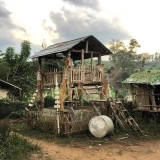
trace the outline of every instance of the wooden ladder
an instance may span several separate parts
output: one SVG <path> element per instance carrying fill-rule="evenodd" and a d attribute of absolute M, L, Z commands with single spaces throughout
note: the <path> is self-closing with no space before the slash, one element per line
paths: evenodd
<path fill-rule="evenodd" d="M 110 106 L 115 117 L 117 121 L 121 127 L 122 129 L 126 130 L 122 122 L 123 119 L 127 124 L 128 124 L 135 130 L 142 132 L 142 131 L 134 119 L 129 113 L 127 109 L 126 109 L 121 101 L 116 101 L 113 103 L 114 102 L 110 102 Z"/>
<path fill-rule="evenodd" d="M 136 122 L 133 117 L 132 118 L 128 111 L 124 106 L 122 102 L 118 100 L 111 100 L 110 105 L 111 110 L 116 120 L 119 124 L 122 129 L 126 130 L 126 129 L 122 121 L 123 120 L 128 124 L 135 130 L 137 130 L 141 132 L 142 132 L 142 131 Z M 96 101 L 99 102 L 103 102 L 101 101 L 105 102 L 109 100 L 107 98 L 104 94 L 102 88 L 102 86 L 95 85 L 97 86 L 83 86 L 83 90 L 84 90 L 88 98 L 90 103 L 91 103 L 95 110 L 98 114 L 98 115 L 102 115 L 101 114 L 97 108 L 96 105 L 94 105 L 95 100 L 92 99 L 91 94 L 98 94 L 98 95 L 103 97 L 104 98 Z"/>

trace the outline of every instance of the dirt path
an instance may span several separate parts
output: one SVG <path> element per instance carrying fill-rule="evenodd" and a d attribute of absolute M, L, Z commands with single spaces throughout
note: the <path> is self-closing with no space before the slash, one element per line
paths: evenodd
<path fill-rule="evenodd" d="M 133 144 L 129 144 L 129 142 L 122 144 L 116 144 L 116 142 L 113 144 L 107 144 L 101 145 L 103 144 L 98 144 L 94 146 L 88 146 L 85 144 L 78 144 L 62 146 L 58 145 L 53 142 L 48 142 L 43 140 L 39 140 L 30 138 L 26 138 L 34 144 L 38 144 L 41 147 L 43 155 L 39 156 L 38 154 L 33 154 L 32 157 L 33 160 L 84 160 L 151 160 L 153 159 L 160 160 L 160 140 L 148 140 L 143 141 Z"/>

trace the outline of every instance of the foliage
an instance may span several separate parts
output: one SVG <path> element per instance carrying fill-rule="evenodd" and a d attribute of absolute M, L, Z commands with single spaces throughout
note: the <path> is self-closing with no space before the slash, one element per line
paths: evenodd
<path fill-rule="evenodd" d="M 160 71 L 158 70 L 152 70 L 150 71 L 144 71 L 132 74 L 132 75 L 123 82 L 128 83 L 142 83 L 154 85 L 155 84 L 158 82 L 160 82 Z"/>
<path fill-rule="evenodd" d="M 117 97 L 121 99 L 125 99 L 125 98 L 128 94 L 128 89 L 123 86 L 123 89 L 119 90 L 118 93 Z"/>
<path fill-rule="evenodd" d="M 55 103 L 55 99 L 51 96 L 46 96 L 44 99 L 44 104 L 45 108 L 50 107 L 54 107 Z"/>
<path fill-rule="evenodd" d="M 124 43 L 118 40 L 113 40 L 109 42 L 110 44 L 110 49 L 113 54 L 115 54 L 121 51 L 127 51 L 126 47 L 125 47 Z"/>
<path fill-rule="evenodd" d="M 23 99 L 27 99 L 30 97 L 31 93 L 33 93 L 36 87 L 36 73 L 38 69 L 38 62 L 34 60 L 35 61 L 28 61 L 29 57 L 31 53 L 31 45 L 29 41 L 25 40 L 21 43 L 21 50 L 20 54 L 17 54 L 12 46 L 7 48 L 5 53 L 1 54 L 2 56 L 2 58 L 0 60 L 0 66 L 2 70 L 2 71 L 0 74 L 0 78 L 5 80 L 13 84 L 18 86 L 18 87 L 22 88 L 22 95 Z M 14 89 L 12 92 L 18 95 L 18 91 Z"/>
<path fill-rule="evenodd" d="M 6 122 L 1 122 L 0 125 L 0 142 L 5 141 L 9 136 L 11 130 L 10 125 Z"/>
<path fill-rule="evenodd" d="M 10 67 L 8 62 L 4 59 L 0 59 L 0 69 L 1 67 L 0 78 L 3 79 L 7 79 L 7 78 L 10 73 Z"/>
<path fill-rule="evenodd" d="M 114 69 L 116 74 L 113 73 L 113 69 L 112 72 L 109 74 L 113 77 L 109 81 L 113 83 L 110 85 L 112 85 L 118 89 L 121 88 L 120 82 L 121 82 L 125 79 L 129 77 L 131 74 L 136 72 L 141 69 L 143 65 L 142 66 L 141 56 L 139 56 L 136 54 L 137 50 L 140 46 L 137 40 L 135 39 L 131 39 L 128 46 L 124 44 L 124 43 L 120 41 L 116 41 L 114 40 L 110 42 L 110 47 L 109 49 L 114 53 L 111 58 L 112 66 Z M 116 83 L 119 82 L 118 84 Z"/>
<path fill-rule="evenodd" d="M 7 62 L 11 65 L 14 65 L 15 61 L 16 63 L 17 54 L 16 56 L 15 49 L 12 47 L 7 47 L 6 52 L 4 58 L 6 61 Z"/>
<path fill-rule="evenodd" d="M 29 41 L 25 40 L 21 43 L 21 49 L 20 60 L 22 61 L 26 61 L 29 57 L 31 53 L 31 45 L 30 47 L 31 43 Z"/>
<path fill-rule="evenodd" d="M 18 101 L 12 102 L 11 100 L 7 99 L 1 99 L 0 102 L 0 118 L 4 118 L 10 116 L 17 118 L 20 118 L 24 116 L 25 114 L 24 115 L 24 110 L 28 105 L 28 103 L 23 101 Z"/>
<path fill-rule="evenodd" d="M 62 58 L 58 58 L 60 59 L 45 59 L 45 62 L 43 63 L 44 67 L 43 66 L 45 72 L 46 71 L 52 71 L 56 68 L 59 72 L 60 69 L 61 71 L 63 67 L 64 69 L 64 63 Z"/>
<path fill-rule="evenodd" d="M 28 156 L 31 152 L 36 151 L 40 149 L 37 145 L 33 145 L 30 143 L 25 139 L 15 134 L 12 134 L 12 135 L 8 137 L 5 141 L 1 141 L 0 144 L 0 159 L 3 160 L 15 160 L 24 159 L 26 158 L 27 160 L 27 154 Z"/>
<path fill-rule="evenodd" d="M 137 52 L 137 48 L 140 48 L 141 47 L 136 39 L 131 39 L 129 45 L 130 52 L 131 51 L 135 53 Z"/>
<path fill-rule="evenodd" d="M 116 54 L 112 55 L 112 60 L 114 64 L 116 67 L 116 68 L 120 68 L 122 71 L 123 72 L 129 71 L 127 72 L 133 72 L 134 68 L 135 68 L 135 64 L 136 64 L 134 60 L 135 60 L 135 56 L 131 53 L 130 52 L 126 52 L 122 50 L 123 51 L 120 51 Z"/>

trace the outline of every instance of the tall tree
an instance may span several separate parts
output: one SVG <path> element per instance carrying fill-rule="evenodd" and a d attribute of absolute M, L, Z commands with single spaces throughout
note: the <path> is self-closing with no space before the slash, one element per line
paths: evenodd
<path fill-rule="evenodd" d="M 3 79 L 8 81 L 8 77 L 10 73 L 10 66 L 8 62 L 4 59 L 0 59 L 0 70 L 1 68 L 0 75 L 0 79 Z"/>
<path fill-rule="evenodd" d="M 160 56 L 160 53 L 157 52 L 153 55 L 155 55 L 155 60 L 158 60 Z"/>
<path fill-rule="evenodd" d="M 131 39 L 129 45 L 129 50 L 135 54 L 136 54 L 137 50 L 137 49 L 141 47 L 139 44 L 139 42 L 135 39 Z"/>
<path fill-rule="evenodd" d="M 121 73 L 117 75 L 119 80 L 123 80 L 128 76 L 137 70 L 141 69 L 140 68 L 139 61 L 136 60 L 137 56 L 135 53 L 136 53 L 136 48 L 140 46 L 136 40 L 135 39 L 131 39 L 129 43 L 128 47 L 124 45 L 124 43 L 120 41 L 111 41 L 110 44 L 110 49 L 114 54 L 112 56 L 112 61 L 111 61 L 113 65 L 117 72 Z M 125 78 L 124 76 L 125 74 Z"/>
<path fill-rule="evenodd" d="M 122 42 L 118 40 L 113 40 L 109 42 L 110 47 L 109 48 L 113 54 L 115 54 L 121 51 L 127 51 L 127 49 L 123 42 Z"/>
<path fill-rule="evenodd" d="M 21 49 L 20 60 L 22 60 L 26 61 L 29 57 L 31 53 L 31 43 L 29 41 L 25 40 L 21 43 Z"/>
<path fill-rule="evenodd" d="M 135 61 L 135 56 L 130 52 L 123 51 L 119 51 L 117 54 L 113 54 L 112 57 L 112 61 L 115 66 L 115 68 L 119 69 L 123 72 L 133 72 L 133 71 L 135 68 L 135 63 L 134 59 Z"/>
<path fill-rule="evenodd" d="M 15 52 L 15 49 L 12 47 L 7 47 L 4 57 L 4 58 L 10 65 L 14 65 L 18 57 Z"/>
<path fill-rule="evenodd" d="M 22 88 L 23 94 L 24 97 L 28 97 L 35 89 L 36 85 L 36 73 L 38 69 L 38 65 L 37 61 L 28 61 L 29 55 L 30 57 L 31 49 L 30 42 L 25 40 L 21 43 L 21 50 L 20 54 L 17 54 L 12 46 L 7 48 L 3 58 L 0 61 L 0 66 L 2 69 L 1 65 L 5 68 L 2 70 L 6 71 L 3 73 L 1 71 L 0 76 L 0 78 L 6 77 L 5 72 L 9 74 L 7 74 L 8 80 L 9 82 Z"/>

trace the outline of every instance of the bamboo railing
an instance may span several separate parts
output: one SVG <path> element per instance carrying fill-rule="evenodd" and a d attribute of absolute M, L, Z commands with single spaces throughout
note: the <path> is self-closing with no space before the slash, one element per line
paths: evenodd
<path fill-rule="evenodd" d="M 50 87 L 54 87 L 56 82 L 56 75 L 57 73 L 57 78 L 58 84 L 61 84 L 62 82 L 62 77 L 64 72 L 66 72 L 66 79 L 68 79 L 68 82 L 73 84 L 74 83 L 85 83 L 102 82 L 103 80 L 103 69 L 98 66 L 93 66 L 92 68 L 88 66 L 76 66 L 78 67 L 73 67 L 67 70 L 63 71 L 56 71 L 56 70 L 52 72 L 43 73 L 42 76 L 42 87 L 45 88 Z"/>
<path fill-rule="evenodd" d="M 70 78 L 71 83 L 82 83 L 97 82 L 102 82 L 103 78 L 103 70 L 100 70 L 98 66 L 93 66 L 92 68 L 87 66 L 77 66 L 79 67 L 75 67 L 71 68 L 71 77 L 70 75 L 71 80 Z"/>

